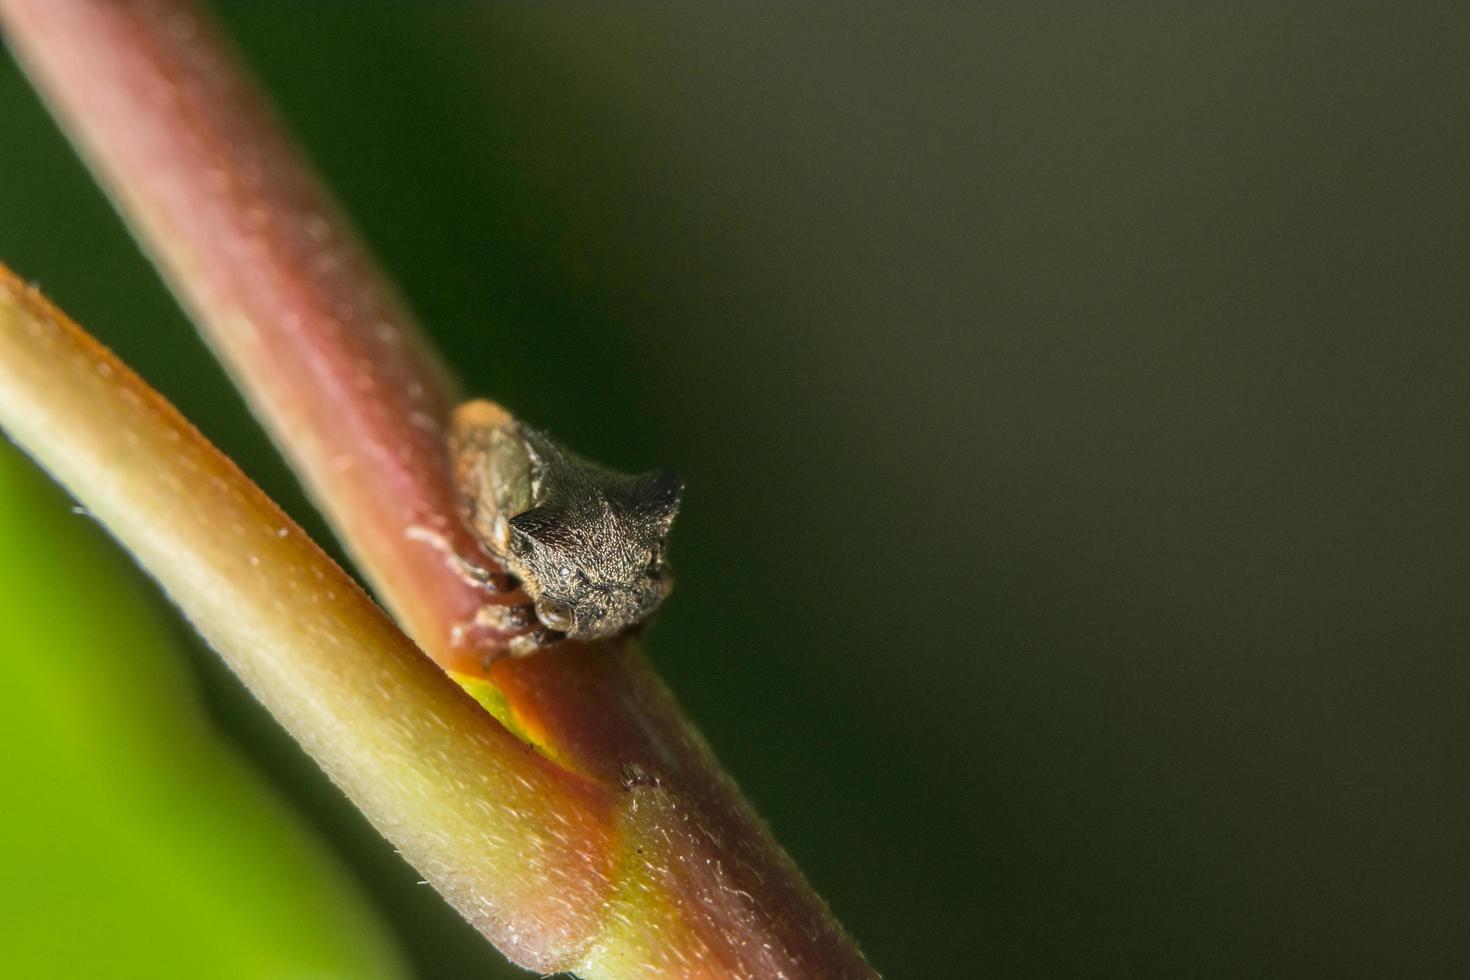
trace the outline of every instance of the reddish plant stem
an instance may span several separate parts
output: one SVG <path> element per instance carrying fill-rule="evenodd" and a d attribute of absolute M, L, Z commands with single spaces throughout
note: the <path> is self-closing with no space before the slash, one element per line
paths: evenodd
<path fill-rule="evenodd" d="M 149 252 L 234 376 L 395 616 L 426 647 L 460 669 L 474 664 L 435 640 L 445 624 L 470 616 L 482 597 L 463 587 L 434 546 L 403 537 L 410 526 L 432 527 L 461 556 L 485 561 L 459 522 L 443 518 L 454 509 L 447 481 L 430 477 L 442 470 L 443 421 L 458 393 L 449 373 L 422 341 L 420 331 L 364 253 L 336 208 L 204 19 L 184 3 L 62 1 L 5 3 L 12 43 Z"/>
<path fill-rule="evenodd" d="M 624 806 L 625 860 L 632 861 L 633 839 L 658 838 L 646 867 L 628 871 L 666 896 L 664 913 L 682 927 L 644 929 L 650 959 L 689 976 L 873 977 L 873 972 L 739 794 L 632 642 L 562 645 L 526 659 L 498 658 L 506 638 L 480 631 L 468 643 L 455 640 L 480 604 L 500 600 L 465 579 L 461 565 L 489 563 L 456 514 L 445 450 L 444 423 L 460 392 L 417 328 L 203 14 L 184 0 L 0 0 L 9 39 L 71 135 L 280 445 L 383 600 L 422 648 L 447 669 L 488 679 L 504 695 L 510 719 L 553 759 L 613 787 L 630 785 Z"/>

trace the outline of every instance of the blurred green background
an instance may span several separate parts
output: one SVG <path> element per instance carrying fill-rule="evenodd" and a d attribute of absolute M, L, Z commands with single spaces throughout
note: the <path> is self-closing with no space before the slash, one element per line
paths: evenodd
<path fill-rule="evenodd" d="M 649 641 L 659 667 L 780 838 L 882 972 L 897 977 L 1052 976 L 1463 975 L 1470 966 L 1470 333 L 1470 13 L 1453 4 L 1008 4 L 937 8 L 240 2 L 215 8 L 365 234 L 468 383 L 613 466 L 679 465 L 691 485 L 674 543 L 681 584 Z M 78 524 L 0 594 L 7 623 L 47 599 L 86 614 L 122 595 L 152 618 L 129 648 L 58 643 L 46 629 L 6 629 L 8 743 L 0 808 L 17 814 L 50 772 L 58 811 L 95 806 L 72 754 L 23 719 L 55 701 L 54 685 L 14 682 L 15 667 L 39 655 L 97 667 L 128 697 L 158 699 L 156 636 L 185 661 L 231 761 L 232 788 L 257 802 L 206 847 L 219 888 L 233 888 L 231 864 L 280 845 L 279 894 L 342 914 L 310 942 L 260 928 L 261 943 L 302 943 L 301 968 L 354 975 L 368 954 L 391 974 L 393 945 L 419 977 L 514 976 L 359 819 L 82 518 L 36 487 L 5 496 L 3 522 Z M 324 526 L 8 60 L 0 64 L 0 254 L 127 359 L 323 540 Z M 113 912 L 106 888 L 78 914 L 8 872 L 0 880 L 0 920 L 67 914 L 82 946 Z M 185 879 L 149 886 L 140 870 L 121 892 L 168 924 Z M 85 849 L 48 865 L 58 876 L 109 874 Z M 176 926 L 209 947 L 209 923 L 190 920 L 135 941 L 172 944 Z M 150 785 L 172 757 L 112 769 Z M 100 560 L 117 566 L 104 590 L 80 574 Z M 12 849 L 47 822 L 6 830 Z M 151 844 L 160 862 L 183 853 L 167 839 Z"/>

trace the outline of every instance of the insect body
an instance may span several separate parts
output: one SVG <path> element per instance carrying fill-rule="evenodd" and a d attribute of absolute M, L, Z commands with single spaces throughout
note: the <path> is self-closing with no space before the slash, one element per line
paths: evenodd
<path fill-rule="evenodd" d="M 679 505 L 684 481 L 669 469 L 636 476 L 614 473 L 579 458 L 492 402 L 476 399 L 455 410 L 451 430 L 451 452 L 463 516 L 488 550 L 500 557 L 531 598 L 535 617 L 543 628 L 517 638 L 512 651 L 521 653 L 563 638 L 593 639 L 612 635 L 646 620 L 667 596 L 672 583 L 665 557 L 666 537 Z"/>

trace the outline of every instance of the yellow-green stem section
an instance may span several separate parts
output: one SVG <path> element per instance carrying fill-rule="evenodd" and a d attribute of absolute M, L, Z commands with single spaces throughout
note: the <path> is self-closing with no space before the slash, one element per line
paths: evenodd
<path fill-rule="evenodd" d="M 350 580 L 236 468 L 118 360 L 8 272 L 0 271 L 0 426 L 79 500 L 135 555 L 253 692 L 416 868 L 500 947 L 527 965 L 555 967 L 575 957 L 598 927 L 610 869 L 611 803 L 606 790 L 559 769 L 504 729 L 413 646 Z M 513 928 L 504 917 L 509 909 L 517 910 Z"/>

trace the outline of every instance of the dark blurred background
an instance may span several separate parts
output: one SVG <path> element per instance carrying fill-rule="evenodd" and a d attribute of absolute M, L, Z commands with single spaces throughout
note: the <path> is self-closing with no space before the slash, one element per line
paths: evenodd
<path fill-rule="evenodd" d="M 243 53 L 470 388 L 503 402 L 586 454 L 621 468 L 679 465 L 691 486 L 673 543 L 680 587 L 650 638 L 651 656 L 758 808 L 879 969 L 891 977 L 1052 976 L 1463 975 L 1470 967 L 1470 459 L 1470 212 L 1470 13 L 1452 4 L 992 4 L 921 9 L 240 2 L 214 4 Z M 0 64 L 0 255 L 116 349 L 320 537 L 325 528 L 17 72 Z M 389 852 L 195 643 L 190 657 L 216 718 L 350 866 L 422 977 L 514 975 Z"/>

